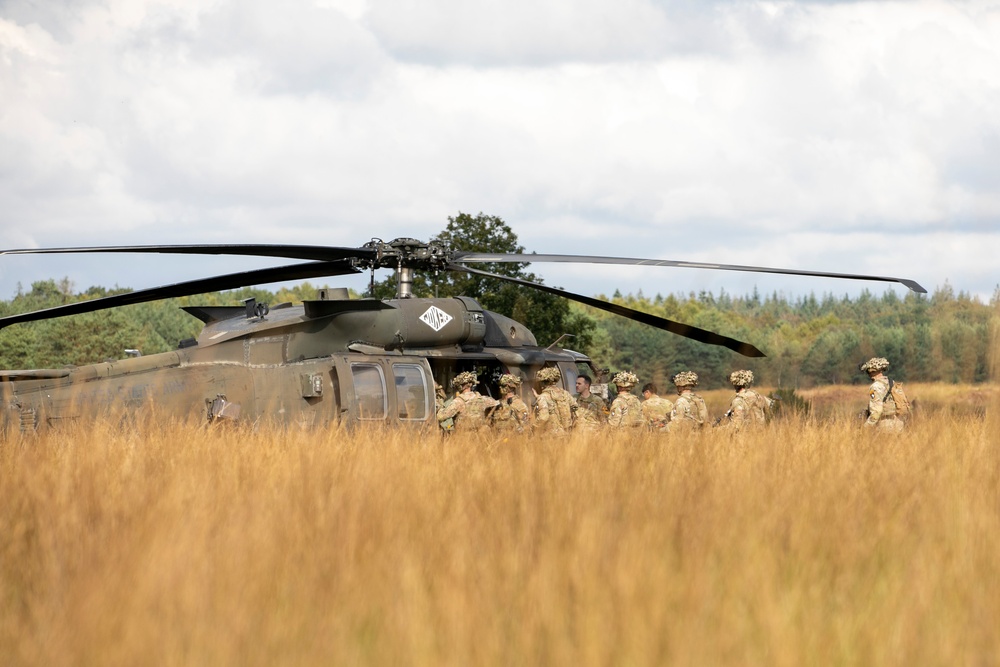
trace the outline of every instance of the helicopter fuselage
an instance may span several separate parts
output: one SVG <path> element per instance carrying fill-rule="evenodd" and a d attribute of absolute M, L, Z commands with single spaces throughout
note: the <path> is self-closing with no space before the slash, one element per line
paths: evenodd
<path fill-rule="evenodd" d="M 452 377 L 467 369 L 479 372 L 481 392 L 497 396 L 499 374 L 512 373 L 522 378 L 522 397 L 530 401 L 532 381 L 537 370 L 551 365 L 561 369 L 565 388 L 571 388 L 580 369 L 594 372 L 588 357 L 558 348 L 540 348 L 529 330 L 514 320 L 482 309 L 473 298 L 459 297 L 441 299 L 397 299 L 391 300 L 327 298 L 296 305 L 285 304 L 269 309 L 251 301 L 242 306 L 185 308 L 206 324 L 196 340 L 185 341 L 174 351 L 67 368 L 0 372 L 0 427 L 28 432 L 110 414 L 149 415 L 209 421 L 270 422 L 289 426 L 312 427 L 338 422 L 350 424 L 373 423 L 422 426 L 435 423 L 435 383 L 449 389 Z"/>

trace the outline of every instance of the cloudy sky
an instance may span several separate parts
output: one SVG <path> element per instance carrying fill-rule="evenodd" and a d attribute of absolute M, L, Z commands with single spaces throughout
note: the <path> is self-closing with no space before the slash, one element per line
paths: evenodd
<path fill-rule="evenodd" d="M 0 0 L 0 248 L 82 245 L 251 242 L 358 246 L 372 238 L 431 237 L 458 211 L 501 216 L 529 251 L 660 258 L 897 276 L 915 279 L 931 290 L 946 284 L 988 300 L 1000 278 L 1000 1 L 776 2 L 681 0 L 148 0 Z M 713 291 L 853 294 L 867 286 L 880 295 L 886 285 L 685 269 L 647 269 L 535 264 L 545 282 L 583 293 Z M 269 264 L 237 258 L 0 257 L 0 299 L 38 279 L 69 277 L 79 290 L 92 285 L 146 287 Z M 364 278 L 333 278 L 331 284 L 362 287 Z"/>

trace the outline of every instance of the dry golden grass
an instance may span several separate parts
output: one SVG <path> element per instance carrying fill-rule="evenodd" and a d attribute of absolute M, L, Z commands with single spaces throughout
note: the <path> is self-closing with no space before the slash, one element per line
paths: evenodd
<path fill-rule="evenodd" d="M 550 665 L 984 665 L 1000 663 L 1000 466 L 996 435 L 985 420 L 937 412 L 897 439 L 864 438 L 851 421 L 778 421 L 766 432 L 735 441 L 715 431 L 693 441 L 646 436 L 628 440 L 575 436 L 567 440 L 518 438 L 502 441 L 396 432 L 211 431 L 187 425 L 123 432 L 106 424 L 34 437 L 10 436 L 0 444 L 0 654 L 9 665 Z"/>
<path fill-rule="evenodd" d="M 962 417 L 966 416 L 983 417 L 989 407 L 1000 401 L 1000 386 L 993 384 L 980 384 L 910 383 L 903 383 L 908 399 L 913 402 L 914 418 L 932 417 L 937 418 L 943 413 L 953 417 Z M 830 385 L 803 390 L 798 393 L 812 404 L 816 416 L 837 418 L 854 415 L 867 407 L 867 384 L 861 385 Z"/>

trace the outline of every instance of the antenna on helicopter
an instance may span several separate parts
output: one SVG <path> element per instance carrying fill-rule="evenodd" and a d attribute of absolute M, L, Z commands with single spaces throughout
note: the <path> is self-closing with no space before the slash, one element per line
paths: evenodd
<path fill-rule="evenodd" d="M 564 339 L 569 338 L 575 337 L 575 335 L 567 333 L 564 333 L 555 341 L 549 345 L 546 349 L 551 350 L 559 345 Z"/>

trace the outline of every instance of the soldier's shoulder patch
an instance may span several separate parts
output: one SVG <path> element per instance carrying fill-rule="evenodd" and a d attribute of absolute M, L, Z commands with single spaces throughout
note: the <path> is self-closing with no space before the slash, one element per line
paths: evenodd
<path fill-rule="evenodd" d="M 877 392 L 873 389 L 870 393 L 870 397 L 871 399 L 875 399 L 877 394 L 875 393 Z"/>

